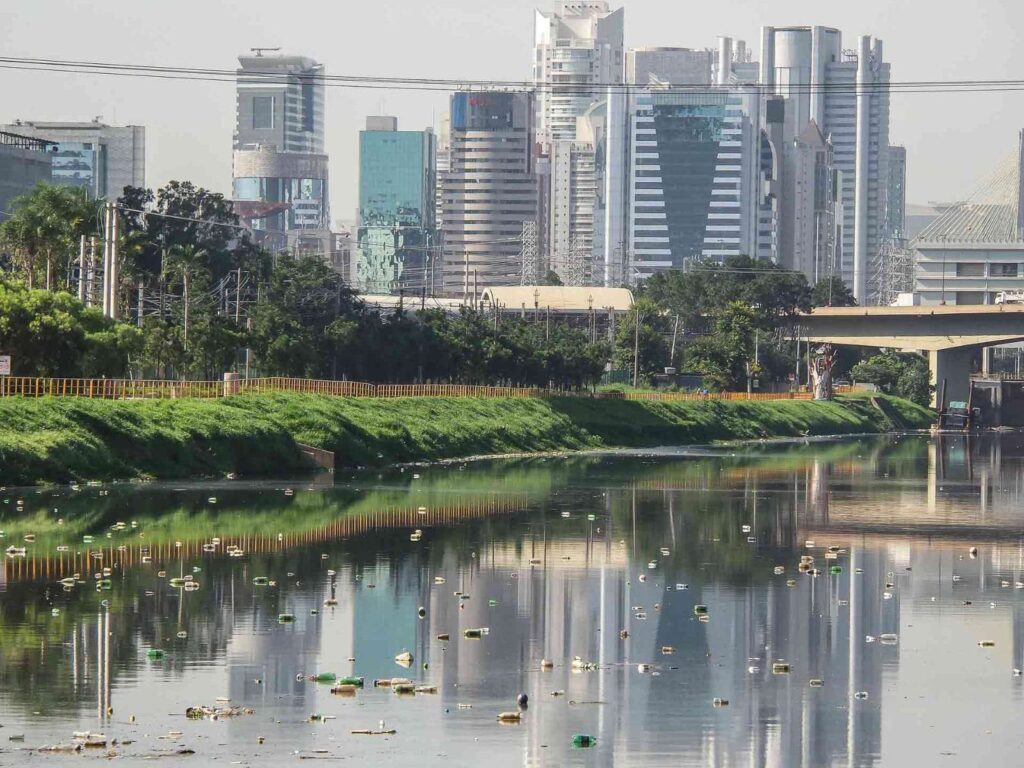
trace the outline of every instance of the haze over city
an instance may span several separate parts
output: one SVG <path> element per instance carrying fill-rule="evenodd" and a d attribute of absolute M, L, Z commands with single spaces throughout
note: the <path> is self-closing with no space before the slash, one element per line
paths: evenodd
<path fill-rule="evenodd" d="M 115 0 L 83 5 L 33 0 L 8 0 L 0 6 L 0 51 L 9 56 L 234 69 L 239 55 L 256 46 L 281 47 L 284 53 L 309 56 L 324 64 L 328 75 L 399 76 L 530 81 L 534 10 L 550 3 L 520 0 L 486 3 L 459 0 L 437 3 L 412 2 L 324 4 L 293 13 L 268 0 L 237 2 L 184 1 L 166 5 Z M 894 83 L 913 81 L 1013 79 L 1018 55 L 1016 33 L 1024 24 L 1024 5 L 985 0 L 966 6 L 949 2 L 903 4 L 878 1 L 828 5 L 802 0 L 762 3 L 748 1 L 706 5 L 650 0 L 624 1 L 626 46 L 677 46 L 712 49 L 721 34 L 744 40 L 757 60 L 761 25 L 820 24 L 842 29 L 845 48 L 855 47 L 856 37 L 865 33 L 883 39 Z M 108 123 L 145 125 L 147 130 L 147 184 L 155 188 L 173 179 L 187 179 L 229 195 L 231 187 L 231 137 L 236 115 L 232 82 L 196 82 L 0 69 L 0 123 L 21 119 L 83 121 L 99 115 Z M 960 199 L 1013 148 L 1017 129 L 1024 124 L 1024 101 L 1013 92 L 892 94 L 890 139 L 908 149 L 908 204 Z M 352 223 L 357 205 L 358 135 L 367 114 L 394 114 L 406 131 L 438 125 L 447 108 L 447 94 L 331 87 L 327 89 L 326 150 L 331 159 L 332 218 Z"/>

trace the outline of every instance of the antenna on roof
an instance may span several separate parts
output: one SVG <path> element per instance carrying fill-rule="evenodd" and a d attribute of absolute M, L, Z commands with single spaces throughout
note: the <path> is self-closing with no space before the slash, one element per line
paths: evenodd
<path fill-rule="evenodd" d="M 264 51 L 271 52 L 277 52 L 282 49 L 279 47 L 270 48 L 268 47 L 255 47 L 250 49 L 250 51 L 255 53 L 256 57 L 262 57 Z"/>

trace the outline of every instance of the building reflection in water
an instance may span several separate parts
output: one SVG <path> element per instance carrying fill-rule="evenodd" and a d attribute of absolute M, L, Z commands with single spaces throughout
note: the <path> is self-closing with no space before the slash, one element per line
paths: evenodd
<path fill-rule="evenodd" d="M 144 667 L 145 648 L 167 645 L 176 651 L 163 674 L 184 679 L 212 666 L 226 671 L 223 689 L 234 702 L 252 703 L 294 722 L 336 705 L 326 688 L 295 679 L 297 674 L 330 671 L 373 678 L 405 675 L 439 685 L 438 706 L 419 707 L 415 728 L 441 737 L 454 750 L 482 733 L 451 714 L 463 702 L 485 712 L 509 707 L 520 690 L 531 695 L 531 713 L 520 730 L 499 732 L 501 738 L 518 739 L 523 765 L 543 765 L 572 732 L 592 732 L 603 746 L 587 764 L 762 766 L 872 765 L 906 740 L 889 726 L 915 692 L 908 680 L 928 678 L 929 664 L 946 657 L 931 644 L 940 636 L 994 636 L 1014 667 L 1024 668 L 1021 608 L 1015 585 L 1022 580 L 1020 495 L 1024 486 L 1024 446 L 1019 436 L 986 437 L 959 435 L 790 447 L 752 457 L 592 459 L 567 463 L 558 475 L 549 465 L 528 465 L 520 479 L 543 477 L 510 514 L 424 528 L 423 542 L 410 542 L 408 528 L 378 529 L 234 561 L 218 555 L 202 561 L 202 590 L 192 594 L 152 589 L 152 572 L 139 566 L 118 575 L 108 608 L 75 614 L 71 597 L 67 636 L 0 648 L 4 709 L 18 707 L 17 686 L 28 681 L 83 711 L 93 701 L 100 722 Z M 29 565 L 7 560 L 0 578 L 3 626 L 28 626 L 43 599 L 44 582 L 27 577 Z M 818 577 L 796 573 L 803 553 L 814 554 Z M 567 666 L 575 655 L 600 666 L 599 671 L 574 673 Z M 411 670 L 396 667 L 393 656 L 406 648 L 416 659 Z M 322 504 L 342 507 L 333 490 L 317 489 Z M 488 627 L 483 640 L 462 640 L 464 629 Z M 897 645 L 866 641 L 888 633 L 900 635 Z M 695 619 L 697 604 L 709 605 L 710 622 Z M 253 577 L 266 575 L 278 586 L 254 587 Z M 789 675 L 773 674 L 772 663 L 790 662 Z M 836 561 L 823 559 L 828 545 L 842 549 Z M 555 671 L 541 672 L 540 659 L 555 659 Z M 728 708 L 712 708 L 713 698 L 729 699 Z M 294 614 L 295 623 L 278 624 L 281 613 Z"/>

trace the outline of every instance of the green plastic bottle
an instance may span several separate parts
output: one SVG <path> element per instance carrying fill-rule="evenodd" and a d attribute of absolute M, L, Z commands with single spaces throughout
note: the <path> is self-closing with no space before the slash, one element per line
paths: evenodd
<path fill-rule="evenodd" d="M 594 746 L 596 743 L 596 738 L 587 734 L 574 734 L 572 741 L 572 746 L 575 748 L 588 748 Z"/>
<path fill-rule="evenodd" d="M 364 677 L 342 677 L 338 682 L 339 685 L 351 685 L 360 688 L 364 687 Z"/>
<path fill-rule="evenodd" d="M 320 673 L 314 676 L 314 681 L 318 683 L 328 683 L 332 684 L 336 682 L 337 677 L 335 673 Z"/>

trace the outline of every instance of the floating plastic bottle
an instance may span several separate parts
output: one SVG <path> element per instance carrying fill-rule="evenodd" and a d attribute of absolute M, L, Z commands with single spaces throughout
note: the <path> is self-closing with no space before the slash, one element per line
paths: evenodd
<path fill-rule="evenodd" d="M 575 748 L 589 748 L 596 745 L 597 740 L 594 736 L 587 734 L 575 734 L 572 738 L 572 746 Z"/>

